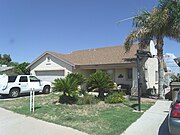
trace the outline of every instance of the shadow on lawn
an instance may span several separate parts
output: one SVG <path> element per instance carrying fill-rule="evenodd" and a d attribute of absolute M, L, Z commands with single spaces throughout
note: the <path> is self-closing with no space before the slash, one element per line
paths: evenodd
<path fill-rule="evenodd" d="M 37 107 L 33 108 L 36 110 L 43 108 L 39 106 Z"/>
<path fill-rule="evenodd" d="M 137 110 L 137 108 L 135 108 L 139 105 L 137 103 L 135 104 L 130 104 L 124 103 L 124 105 L 133 109 L 133 110 Z"/>

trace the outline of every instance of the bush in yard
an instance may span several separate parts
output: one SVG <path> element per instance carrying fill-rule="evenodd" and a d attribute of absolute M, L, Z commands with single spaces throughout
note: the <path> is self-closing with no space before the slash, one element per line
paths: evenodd
<path fill-rule="evenodd" d="M 84 94 L 83 95 L 86 93 L 86 89 L 84 88 L 86 80 L 85 76 L 83 74 L 79 73 L 70 73 L 72 74 L 68 74 L 67 77 L 71 78 L 77 81 L 78 89 L 79 87 L 80 94 Z"/>
<path fill-rule="evenodd" d="M 125 94 L 121 92 L 115 92 L 107 96 L 107 98 L 105 100 L 106 103 L 120 103 L 124 102 L 125 98 L 124 97 Z"/>
<path fill-rule="evenodd" d="M 72 96 L 60 95 L 59 98 L 59 103 L 66 104 L 75 104 L 77 102 L 78 98 L 77 96 Z"/>
<path fill-rule="evenodd" d="M 89 77 L 87 81 L 87 87 L 90 91 L 97 90 L 99 93 L 98 97 L 101 99 L 104 99 L 104 95 L 105 91 L 106 90 L 114 88 L 114 83 L 111 78 L 110 75 L 109 75 L 106 73 L 102 71 L 98 71 L 96 72 Z"/>
<path fill-rule="evenodd" d="M 76 80 L 78 85 L 81 85 L 85 83 L 86 79 L 83 74 L 79 73 L 70 73 L 72 74 L 68 74 L 67 77 L 74 78 L 72 79 Z"/>
<path fill-rule="evenodd" d="M 61 78 L 55 79 L 53 85 L 53 91 L 58 91 L 63 93 L 63 95 L 60 95 L 59 102 L 62 103 L 73 103 L 77 97 L 79 93 L 78 85 L 78 81 L 72 77 L 68 77 L 67 75 L 67 77 L 63 79 Z"/>
<path fill-rule="evenodd" d="M 99 101 L 95 96 L 86 94 L 82 97 L 79 97 L 77 101 L 77 104 L 80 105 L 91 104 L 95 104 L 99 102 Z"/>

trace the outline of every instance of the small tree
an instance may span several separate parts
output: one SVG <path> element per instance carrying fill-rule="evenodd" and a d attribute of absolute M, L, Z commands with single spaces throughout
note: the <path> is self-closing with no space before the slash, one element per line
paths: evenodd
<path fill-rule="evenodd" d="M 83 74 L 79 73 L 73 73 L 69 74 L 66 76 L 76 80 L 79 86 L 80 85 L 81 85 L 85 83 L 86 79 Z"/>
<path fill-rule="evenodd" d="M 84 95 L 86 92 L 85 84 L 86 80 L 85 76 L 83 74 L 79 73 L 70 73 L 72 74 L 68 74 L 67 77 L 69 77 L 77 81 L 77 84 L 80 91 L 81 92 L 79 93 Z"/>
<path fill-rule="evenodd" d="M 8 54 L 2 54 L 4 55 L 0 55 L 0 64 L 3 65 L 10 65 L 12 60 L 10 55 Z"/>
<path fill-rule="evenodd" d="M 114 83 L 111 78 L 110 75 L 109 75 L 106 73 L 102 71 L 98 71 L 96 72 L 89 77 L 87 83 L 87 88 L 92 91 L 94 90 L 98 90 L 99 94 L 98 97 L 102 99 L 104 99 L 104 94 L 106 89 L 107 90 L 114 88 Z"/>
<path fill-rule="evenodd" d="M 15 72 L 16 74 L 29 75 L 30 74 L 30 70 L 26 68 L 29 64 L 30 63 L 24 62 L 20 64 L 16 64 L 15 67 Z"/>
<path fill-rule="evenodd" d="M 62 78 L 55 79 L 53 85 L 53 89 L 54 91 L 58 91 L 63 93 L 64 94 L 60 95 L 59 102 L 64 103 L 70 103 L 70 104 L 75 102 L 76 100 L 76 98 L 79 93 L 78 84 L 78 80 L 73 77 L 69 75 L 70 76 L 66 76 L 63 80 Z"/>

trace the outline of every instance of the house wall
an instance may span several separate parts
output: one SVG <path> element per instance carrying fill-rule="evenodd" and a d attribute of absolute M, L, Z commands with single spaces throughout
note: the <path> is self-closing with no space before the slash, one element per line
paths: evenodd
<path fill-rule="evenodd" d="M 116 82 L 118 84 L 127 84 L 131 86 L 132 86 L 132 79 L 128 79 L 127 72 L 127 68 L 114 68 L 116 69 L 112 68 L 103 68 L 103 65 L 101 68 L 95 69 L 74 69 L 73 72 L 79 72 L 83 74 L 87 77 L 93 73 L 94 73 L 99 70 L 103 70 L 105 71 L 112 70 L 113 72 L 112 78 L 114 82 Z M 123 77 L 119 77 L 120 73 Z"/>
<path fill-rule="evenodd" d="M 114 78 L 116 83 L 119 84 L 127 84 L 132 86 L 132 79 L 129 79 L 127 73 L 128 75 L 127 71 L 128 73 L 127 68 L 118 68 L 114 70 L 114 74 L 115 78 Z"/>
<path fill-rule="evenodd" d="M 155 88 L 156 89 L 156 93 L 157 93 L 158 87 L 158 59 L 156 58 L 148 58 L 144 64 L 143 68 L 142 66 L 140 71 L 141 83 L 142 83 L 141 88 L 141 94 L 147 94 L 147 89 L 151 89 Z M 133 78 L 131 91 L 131 95 L 136 96 L 138 95 L 138 87 L 137 72 L 137 68 L 135 67 L 133 67 Z"/>
<path fill-rule="evenodd" d="M 30 67 L 30 74 L 35 75 L 37 75 L 40 79 L 45 80 L 53 82 L 55 78 L 64 78 L 68 73 L 72 73 L 73 68 L 72 66 L 68 64 L 63 61 L 60 60 L 55 57 L 54 57 L 51 55 L 47 54 L 41 58 Z M 38 75 L 37 73 L 38 71 Z"/>
<path fill-rule="evenodd" d="M 156 58 L 148 58 L 146 62 L 145 63 L 145 70 L 144 68 L 145 73 L 145 77 L 147 88 L 147 89 L 155 87 L 157 90 L 158 88 L 158 59 Z"/>
<path fill-rule="evenodd" d="M 96 72 L 96 69 L 73 69 L 73 72 L 76 73 L 81 73 L 86 77 L 87 77 Z"/>

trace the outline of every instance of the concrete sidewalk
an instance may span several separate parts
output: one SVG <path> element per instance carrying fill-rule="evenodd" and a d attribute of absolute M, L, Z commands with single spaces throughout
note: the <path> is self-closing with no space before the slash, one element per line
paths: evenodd
<path fill-rule="evenodd" d="M 87 135 L 87 134 L 71 128 L 58 125 L 35 119 L 31 117 L 28 117 L 24 115 L 17 114 L 7 110 L 0 108 L 0 135 Z"/>
<path fill-rule="evenodd" d="M 140 118 L 129 127 L 127 128 L 125 132 L 120 135 L 169 135 L 167 124 L 167 117 L 169 109 L 171 102 L 172 101 L 158 100 L 150 109 L 145 112 L 144 113 Z"/>

